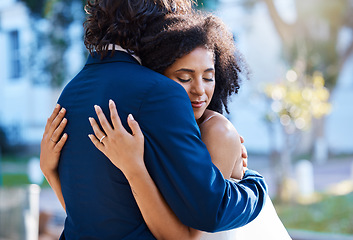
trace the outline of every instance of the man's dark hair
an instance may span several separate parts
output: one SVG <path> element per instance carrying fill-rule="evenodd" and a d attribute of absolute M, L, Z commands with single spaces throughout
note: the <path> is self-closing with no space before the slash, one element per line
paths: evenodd
<path fill-rule="evenodd" d="M 208 109 L 222 113 L 224 109 L 228 114 L 228 100 L 231 95 L 238 92 L 241 72 L 248 78 L 247 65 L 236 48 L 232 34 L 221 20 L 213 15 L 200 12 L 194 12 L 186 15 L 176 15 L 170 14 L 164 17 L 165 18 L 148 26 L 141 40 L 141 48 L 139 54 L 143 65 L 162 74 L 170 66 L 178 59 L 186 55 L 198 47 L 203 47 L 210 50 L 214 53 L 215 68 L 216 76 L 215 91 L 212 99 L 208 107 Z"/>
<path fill-rule="evenodd" d="M 85 10 L 88 16 L 84 24 L 85 30 L 84 44 L 91 54 L 94 50 L 103 57 L 107 54 L 108 50 L 107 49 L 109 44 L 119 44 L 122 48 L 127 49 L 130 53 L 139 54 L 140 42 L 141 37 L 148 25 L 160 18 L 169 13 L 187 13 L 192 10 L 192 0 L 88 0 Z"/>

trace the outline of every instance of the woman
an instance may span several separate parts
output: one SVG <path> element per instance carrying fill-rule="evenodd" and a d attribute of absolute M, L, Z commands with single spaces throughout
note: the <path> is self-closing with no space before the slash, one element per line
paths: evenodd
<path fill-rule="evenodd" d="M 241 179 L 245 171 L 246 163 L 242 158 L 242 150 L 239 136 L 230 122 L 221 114 L 224 108 L 228 113 L 227 102 L 230 95 L 237 92 L 239 88 L 239 78 L 240 68 L 234 54 L 235 50 L 232 37 L 220 20 L 212 16 L 198 15 L 186 18 L 181 16 L 169 17 L 163 21 L 153 24 L 151 28 L 147 30 L 145 36 L 142 40 L 143 48 L 139 54 L 142 60 L 143 65 L 163 74 L 182 85 L 188 94 L 194 111 L 195 118 L 200 128 L 202 139 L 209 151 L 213 162 L 221 171 L 225 178 L 234 178 Z M 89 119 L 96 135 L 88 135 L 97 148 L 101 151 L 124 173 L 130 184 L 138 205 L 147 224 L 151 231 L 157 239 L 204 239 L 209 237 L 213 239 L 234 239 L 237 230 L 218 233 L 213 236 L 188 227 L 182 224 L 166 203 L 148 173 L 143 161 L 143 136 L 136 121 L 135 122 L 130 114 L 128 122 L 133 134 L 131 135 L 123 130 L 113 101 L 109 101 L 109 106 L 111 113 L 111 118 L 114 128 L 108 122 L 99 106 L 95 106 L 96 112 L 105 133 L 102 132 L 93 117 Z M 52 151 L 42 142 L 41 166 L 44 173 L 55 174 L 57 164 L 60 151 L 67 138 L 65 133 Z M 61 123 L 55 131 L 56 125 L 49 126 L 60 109 L 56 108 L 46 127 L 46 135 L 59 134 L 63 131 L 67 121 L 62 121 L 65 111 L 61 112 L 54 121 Z M 65 208 L 58 178 L 53 178 L 57 180 L 50 183 Z M 118 136 L 120 141 L 115 141 Z"/>

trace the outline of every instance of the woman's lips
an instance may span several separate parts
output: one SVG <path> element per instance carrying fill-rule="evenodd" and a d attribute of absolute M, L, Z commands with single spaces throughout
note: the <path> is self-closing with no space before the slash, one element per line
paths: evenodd
<path fill-rule="evenodd" d="M 201 108 L 205 102 L 203 101 L 192 101 L 191 103 L 193 108 Z"/>

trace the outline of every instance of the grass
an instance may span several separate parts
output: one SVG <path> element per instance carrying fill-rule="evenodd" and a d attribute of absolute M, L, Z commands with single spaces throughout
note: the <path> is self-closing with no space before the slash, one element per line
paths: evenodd
<path fill-rule="evenodd" d="M 29 179 L 28 181 L 28 176 L 25 174 L 3 174 L 3 186 L 8 187 L 18 186 L 21 185 L 30 184 Z"/>
<path fill-rule="evenodd" d="M 11 155 L 3 155 L 1 159 L 1 172 L 2 170 L 0 177 L 2 177 L 2 179 L 0 179 L 0 183 L 2 183 L 2 186 L 7 187 L 14 187 L 18 186 L 31 184 L 31 183 L 26 173 L 27 166 L 29 159 L 34 156 L 33 155 L 29 156 L 21 155 L 23 156 Z M 18 172 L 6 172 L 3 167 L 8 163 L 13 164 L 15 163 L 18 168 Z M 49 187 L 49 185 L 45 179 L 44 179 L 43 183 L 39 186 L 44 187 Z"/>
<path fill-rule="evenodd" d="M 341 196 L 323 195 L 321 201 L 309 205 L 299 204 L 276 204 L 276 209 L 280 218 L 287 229 L 297 229 L 321 232 L 325 232 L 345 234 L 353 234 L 353 193 Z"/>
<path fill-rule="evenodd" d="M 18 186 L 31 184 L 28 178 L 27 174 L 9 174 L 3 173 L 2 176 L 2 183 L 4 187 L 14 187 Z M 45 178 L 43 182 L 40 186 L 43 188 L 48 187 L 50 187 Z"/>

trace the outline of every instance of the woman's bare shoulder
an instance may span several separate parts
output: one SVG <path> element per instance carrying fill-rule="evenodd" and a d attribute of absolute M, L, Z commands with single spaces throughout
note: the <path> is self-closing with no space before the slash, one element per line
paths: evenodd
<path fill-rule="evenodd" d="M 237 138 L 239 138 L 239 135 L 232 123 L 224 116 L 222 114 L 212 111 L 208 110 L 205 119 L 200 126 L 201 133 L 204 135 L 211 136 L 214 138 L 218 139 L 220 137 L 224 140 L 229 140 Z"/>

